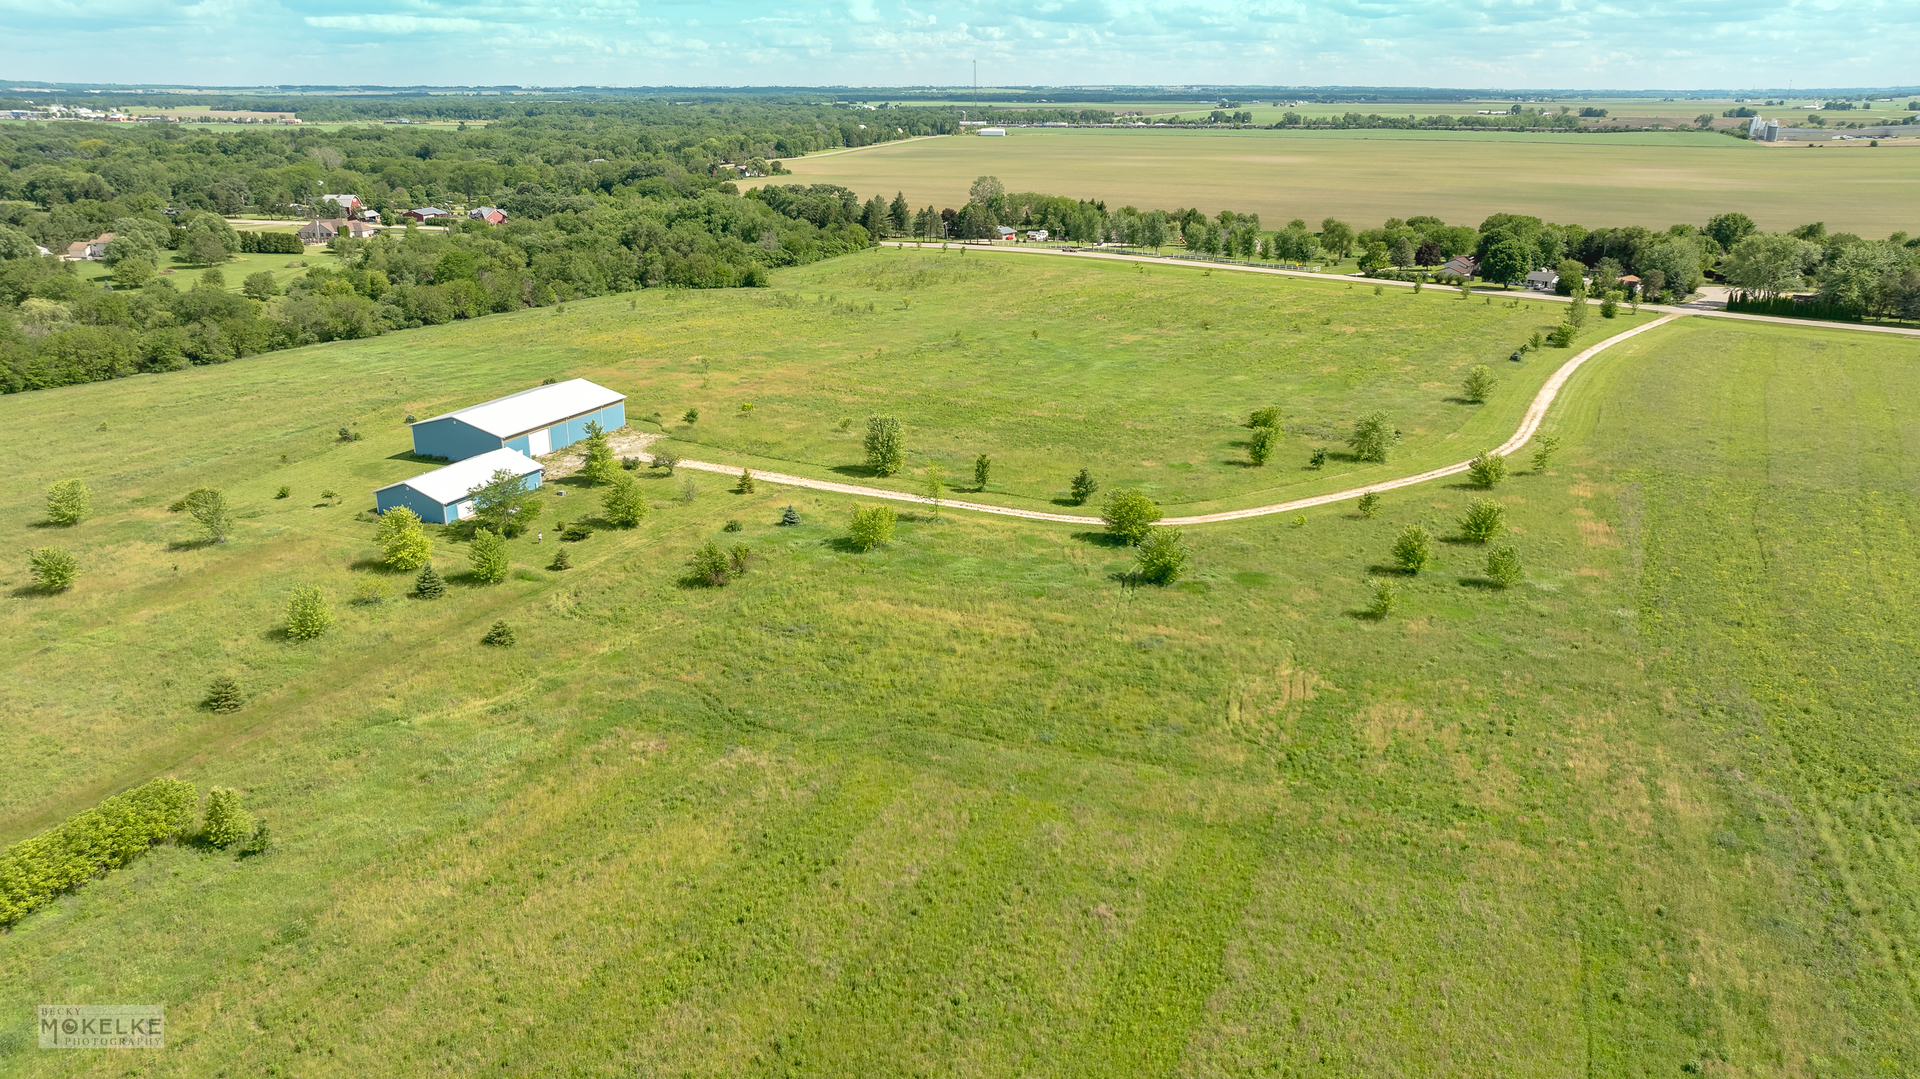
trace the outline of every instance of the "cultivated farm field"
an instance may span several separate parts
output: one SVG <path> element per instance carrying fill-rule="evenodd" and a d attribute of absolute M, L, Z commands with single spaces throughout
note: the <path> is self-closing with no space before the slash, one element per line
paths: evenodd
<path fill-rule="evenodd" d="M 965 367 L 1026 393 L 1073 366 L 1119 417 L 1148 412 L 1090 336 L 1025 371 L 1012 350 L 1050 299 L 1102 295 L 1115 337 L 1283 289 L 1305 342 L 1274 374 L 1331 416 L 1373 396 L 1418 415 L 1425 376 L 1366 366 L 1372 351 L 1438 366 L 1542 315 L 1492 304 L 1252 279 L 883 252 L 778 274 L 772 291 L 645 293 L 0 400 L 0 412 L 38 451 L 4 479 L 8 549 L 60 542 L 81 556 L 79 586 L 53 597 L 6 580 L 0 833 L 9 843 L 155 774 L 235 787 L 280 838 L 257 859 L 167 844 L 0 935 L 0 1068 L 21 1076 L 123 1073 L 125 1055 L 33 1050 L 31 1004 L 118 998 L 167 1003 L 169 1049 L 140 1059 L 146 1074 L 1169 1075 L 1885 1075 L 1920 1070 L 1915 788 L 1920 478 L 1913 465 L 1920 342 L 1838 330 L 1685 319 L 1611 348 L 1576 375 L 1548 422 L 1561 456 L 1496 488 L 1527 570 L 1520 586 L 1495 589 L 1452 523 L 1480 492 L 1444 483 L 1390 493 L 1374 519 L 1344 507 L 1187 530 L 1195 572 L 1176 588 L 1130 587 L 1127 552 L 1073 527 L 949 513 L 907 513 L 892 544 L 858 554 L 841 542 L 854 498 L 770 488 L 734 495 L 721 478 L 645 476 L 654 511 L 634 530 L 601 529 L 553 571 L 554 528 L 509 542 L 515 572 L 495 587 L 464 581 L 465 542 L 436 535 L 447 598 L 348 602 L 361 581 L 410 582 L 377 564 L 368 490 L 415 471 L 399 418 L 574 374 L 628 390 L 630 416 L 703 398 L 701 455 L 725 460 L 749 428 L 705 429 L 750 372 L 776 372 L 794 404 L 756 387 L 754 416 L 806 415 L 785 444 L 835 476 L 838 403 L 814 404 L 785 348 L 814 347 L 825 383 L 876 378 L 845 357 L 887 345 L 890 383 L 943 385 Z M 1247 328 L 1233 350 L 1181 346 L 1144 369 L 1185 419 L 1132 437 L 1212 439 L 1240 411 L 1178 366 L 1231 376 L 1262 351 Z M 967 310 L 1031 304 L 963 357 L 884 336 L 882 279 L 945 259 L 993 271 L 920 279 L 907 309 L 945 339 Z M 1413 522 L 1440 535 L 1437 568 L 1400 581 L 1401 608 L 1382 620 L 1362 615 L 1395 533 Z M 1018 429 L 1024 397 L 919 412 L 909 427 L 974 445 Z M 208 546 L 166 504 L 201 483 L 225 487 L 242 511 L 230 542 Z M 686 556 L 711 538 L 754 548 L 752 568 L 723 589 L 686 584 Z M 35 521 L 38 491 L 65 476 L 94 487 L 96 516 L 68 530 Z M 306 583 L 331 596 L 339 623 L 310 643 L 280 633 L 288 592 Z M 1058 424 L 1038 415 L 1063 467 L 1107 452 L 1112 424 Z M 542 525 L 591 518 L 597 496 L 571 477 L 542 495 Z M 1342 326 L 1410 336 L 1415 323 L 1475 345 L 1357 349 Z M 250 702 L 228 716 L 197 707 L 211 677 L 235 674 Z M 1317 385 L 1309 352 L 1368 373 L 1351 388 Z M 519 631 L 512 650 L 477 643 L 502 618 Z"/>
<path fill-rule="evenodd" d="M 1816 220 L 1875 239 L 1897 230 L 1920 231 L 1920 213 L 1908 198 L 1909 178 L 1920 163 L 1920 139 L 1823 145 L 1819 149 L 1750 143 L 1715 134 L 1678 132 L 1586 135 L 1477 132 L 1015 129 L 1004 138 L 953 137 L 924 139 L 788 161 L 798 180 L 842 184 L 862 194 L 903 192 L 913 206 L 961 207 L 975 176 L 996 175 L 1010 191 L 1032 191 L 1148 208 L 1254 211 L 1270 229 L 1298 216 L 1316 225 L 1328 215 L 1368 228 L 1388 218 L 1431 214 L 1452 223 L 1476 225 L 1492 213 L 1518 213 L 1594 227 L 1638 224 L 1661 231 L 1675 223 L 1703 224 L 1713 213 L 1741 210 L 1766 230 L 1783 231 Z"/>

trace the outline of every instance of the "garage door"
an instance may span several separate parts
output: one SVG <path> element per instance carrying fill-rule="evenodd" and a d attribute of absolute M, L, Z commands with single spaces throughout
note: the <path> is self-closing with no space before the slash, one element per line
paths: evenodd
<path fill-rule="evenodd" d="M 540 456 L 551 452 L 551 428 L 534 431 L 529 434 L 529 456 Z"/>

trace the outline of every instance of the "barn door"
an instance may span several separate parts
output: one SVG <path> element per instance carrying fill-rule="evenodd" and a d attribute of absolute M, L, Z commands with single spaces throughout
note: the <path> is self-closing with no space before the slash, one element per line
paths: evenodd
<path fill-rule="evenodd" d="M 456 504 L 454 518 L 461 519 L 472 516 L 475 508 L 473 501 L 469 500 Z"/>
<path fill-rule="evenodd" d="M 540 456 L 551 452 L 551 428 L 534 431 L 529 436 L 529 456 Z"/>

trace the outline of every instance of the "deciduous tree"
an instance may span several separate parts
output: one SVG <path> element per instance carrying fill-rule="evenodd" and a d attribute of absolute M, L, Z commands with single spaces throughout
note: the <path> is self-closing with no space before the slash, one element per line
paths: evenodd
<path fill-rule="evenodd" d="M 1363 461 L 1381 463 L 1386 461 L 1392 448 L 1400 439 L 1400 433 L 1392 424 L 1384 411 L 1375 410 L 1356 422 L 1354 431 L 1347 439 L 1348 445 L 1356 457 Z"/>
<path fill-rule="evenodd" d="M 856 508 L 851 515 L 849 527 L 849 537 L 852 544 L 861 552 L 891 541 L 896 519 L 895 511 L 889 506 L 880 506 Z"/>
<path fill-rule="evenodd" d="M 1394 542 L 1391 552 L 1396 565 L 1408 574 L 1417 574 L 1433 563 L 1432 536 L 1424 527 L 1414 524 L 1405 526 Z"/>
<path fill-rule="evenodd" d="M 904 448 L 901 426 L 895 418 L 875 415 L 869 418 L 864 444 L 868 467 L 878 476 L 889 476 L 899 472 L 904 464 Z"/>
<path fill-rule="evenodd" d="M 324 592 L 318 585 L 295 587 L 290 595 L 287 610 L 287 632 L 289 637 L 298 640 L 311 640 L 323 634 L 332 623 L 334 618 Z"/>
<path fill-rule="evenodd" d="M 1191 551 L 1178 528 L 1151 527 L 1147 530 L 1136 551 L 1135 572 L 1138 579 L 1163 586 L 1176 582 L 1183 572 Z"/>
<path fill-rule="evenodd" d="M 1160 520 L 1163 514 L 1158 505 L 1138 489 L 1126 488 L 1112 492 L 1108 498 L 1102 513 L 1102 519 L 1110 533 L 1133 545 L 1139 544 L 1146 535 L 1151 525 Z"/>
<path fill-rule="evenodd" d="M 77 524 L 88 516 L 91 510 L 91 494 L 84 482 L 78 479 L 65 479 L 54 482 L 46 489 L 47 519 L 58 525 L 69 526 Z"/>
<path fill-rule="evenodd" d="M 505 539 L 497 533 L 489 529 L 482 528 L 475 532 L 469 550 L 469 561 L 472 577 L 478 582 L 491 584 L 501 582 L 507 577 L 509 566 L 509 554 Z"/>
<path fill-rule="evenodd" d="M 432 542 L 423 529 L 420 518 L 411 508 L 400 506 L 388 510 L 382 514 L 375 541 L 381 546 L 385 563 L 395 569 L 415 570 L 427 565 L 431 558 Z"/>

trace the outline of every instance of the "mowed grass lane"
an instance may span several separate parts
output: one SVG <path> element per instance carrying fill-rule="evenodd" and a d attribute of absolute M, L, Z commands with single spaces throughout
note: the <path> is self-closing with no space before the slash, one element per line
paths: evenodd
<path fill-rule="evenodd" d="M 1366 229 L 1390 218 L 1432 214 L 1452 224 L 1476 225 L 1493 213 L 1528 214 L 1594 228 L 1639 224 L 1660 231 L 1676 223 L 1703 225 L 1713 214 L 1738 209 L 1766 230 L 1781 231 L 1824 218 L 1828 228 L 1880 239 L 1893 230 L 1920 230 L 1920 215 L 1903 196 L 1916 162 L 1914 145 L 1825 144 L 1810 154 L 1804 146 L 1764 145 L 1712 134 L 1538 135 L 1468 132 L 1339 131 L 1335 132 L 1012 129 L 1006 138 L 953 137 L 922 140 L 789 161 L 794 182 L 843 184 L 865 197 L 903 192 L 913 206 L 963 206 L 974 178 L 994 174 L 1012 191 L 1033 191 L 1155 210 L 1195 206 L 1212 215 L 1223 209 L 1259 214 L 1269 230 L 1298 216 L 1314 226 L 1330 215 Z"/>
<path fill-rule="evenodd" d="M 1756 690 L 1735 739 L 1714 728 L 1720 700 L 1692 690 L 1776 677 L 1775 652 L 1722 649 L 1728 595 L 1781 623 L 1910 642 L 1914 620 L 1888 587 L 1916 569 L 1912 545 L 1876 544 L 1873 558 L 1821 558 L 1821 588 L 1792 599 L 1732 586 L 1714 569 L 1732 533 L 1702 492 L 1751 478 L 1758 429 L 1772 483 L 1913 520 L 1916 489 L 1897 454 L 1907 421 L 1883 407 L 1914 392 L 1913 345 L 1828 331 L 1687 324 L 1640 337 L 1575 387 L 1555 426 L 1570 446 L 1551 472 L 1501 487 L 1530 580 L 1508 593 L 1480 587 L 1480 548 L 1443 542 L 1439 570 L 1403 582 L 1404 610 L 1383 623 L 1353 616 L 1395 531 L 1416 520 L 1445 533 L 1476 492 L 1443 485 L 1388 495 L 1383 513 L 1194 529 L 1196 579 L 1170 590 L 1124 588 L 1125 554 L 1062 528 L 975 518 L 908 519 L 893 546 L 858 556 L 834 544 L 852 501 L 780 491 L 668 501 L 674 480 L 649 479 L 657 510 L 639 530 L 596 534 L 565 574 L 540 569 L 552 549 L 515 545 L 516 576 L 492 589 L 458 583 L 440 604 L 344 605 L 374 549 L 351 508 L 271 507 L 175 582 L 165 538 L 183 525 L 102 518 L 61 536 L 90 553 L 76 594 L 10 599 L 10 730 L 33 730 L 57 783 L 11 773 L 16 823 L 101 775 L 122 786 L 154 768 L 240 788 L 281 837 L 276 854 L 247 862 L 166 846 L 0 938 L 0 995 L 15 1015 L 39 1000 L 150 999 L 169 1003 L 169 1047 L 153 1074 L 282 1073 L 1004 1075 L 1677 1072 L 1682 1065 L 1786 1076 L 1816 1057 L 1843 1072 L 1914 1066 L 1912 991 L 1902 988 L 1913 884 L 1897 871 L 1914 808 L 1882 756 L 1912 753 L 1905 727 L 1860 731 L 1837 709 L 1797 736 Z M 679 585 L 682 559 L 707 538 L 748 542 L 762 555 L 747 578 L 716 592 Z M 342 623 L 310 645 L 274 637 L 287 588 L 311 579 L 335 596 Z M 119 1058 L 37 1053 L 24 1024 L 0 1034 L 8 1068 L 41 1076 L 120 1067 Z M 1797 667 L 1823 693 L 1848 677 L 1900 715 L 1900 665 L 1862 661 L 1838 674 Z M 147 382 L 155 407 L 217 401 L 237 365 Z M 217 721 L 192 707 L 213 672 L 237 669 L 253 703 Z M 157 490 L 244 471 L 237 457 L 145 465 Z M 1864 789 L 1818 787 L 1785 764 L 1814 741 Z M 288 463 L 303 488 L 344 471 L 361 442 Z M 49 468 L 105 477 L 121 465 L 74 439 Z M 109 754 L 61 725 L 102 705 L 97 735 L 139 734 Z M 1831 465 L 1834 428 L 1859 430 L 1856 471 Z M 508 653 L 476 643 L 503 616 L 521 635 Z M 406 393 L 364 374 L 337 383 L 379 399 Z M 546 506 L 549 521 L 594 500 L 576 487 Z M 233 438 L 267 441 L 274 424 L 240 420 Z M 790 499 L 807 519 L 797 530 L 771 524 Z M 1794 523 L 1781 541 L 1810 544 L 1815 525 Z"/>

